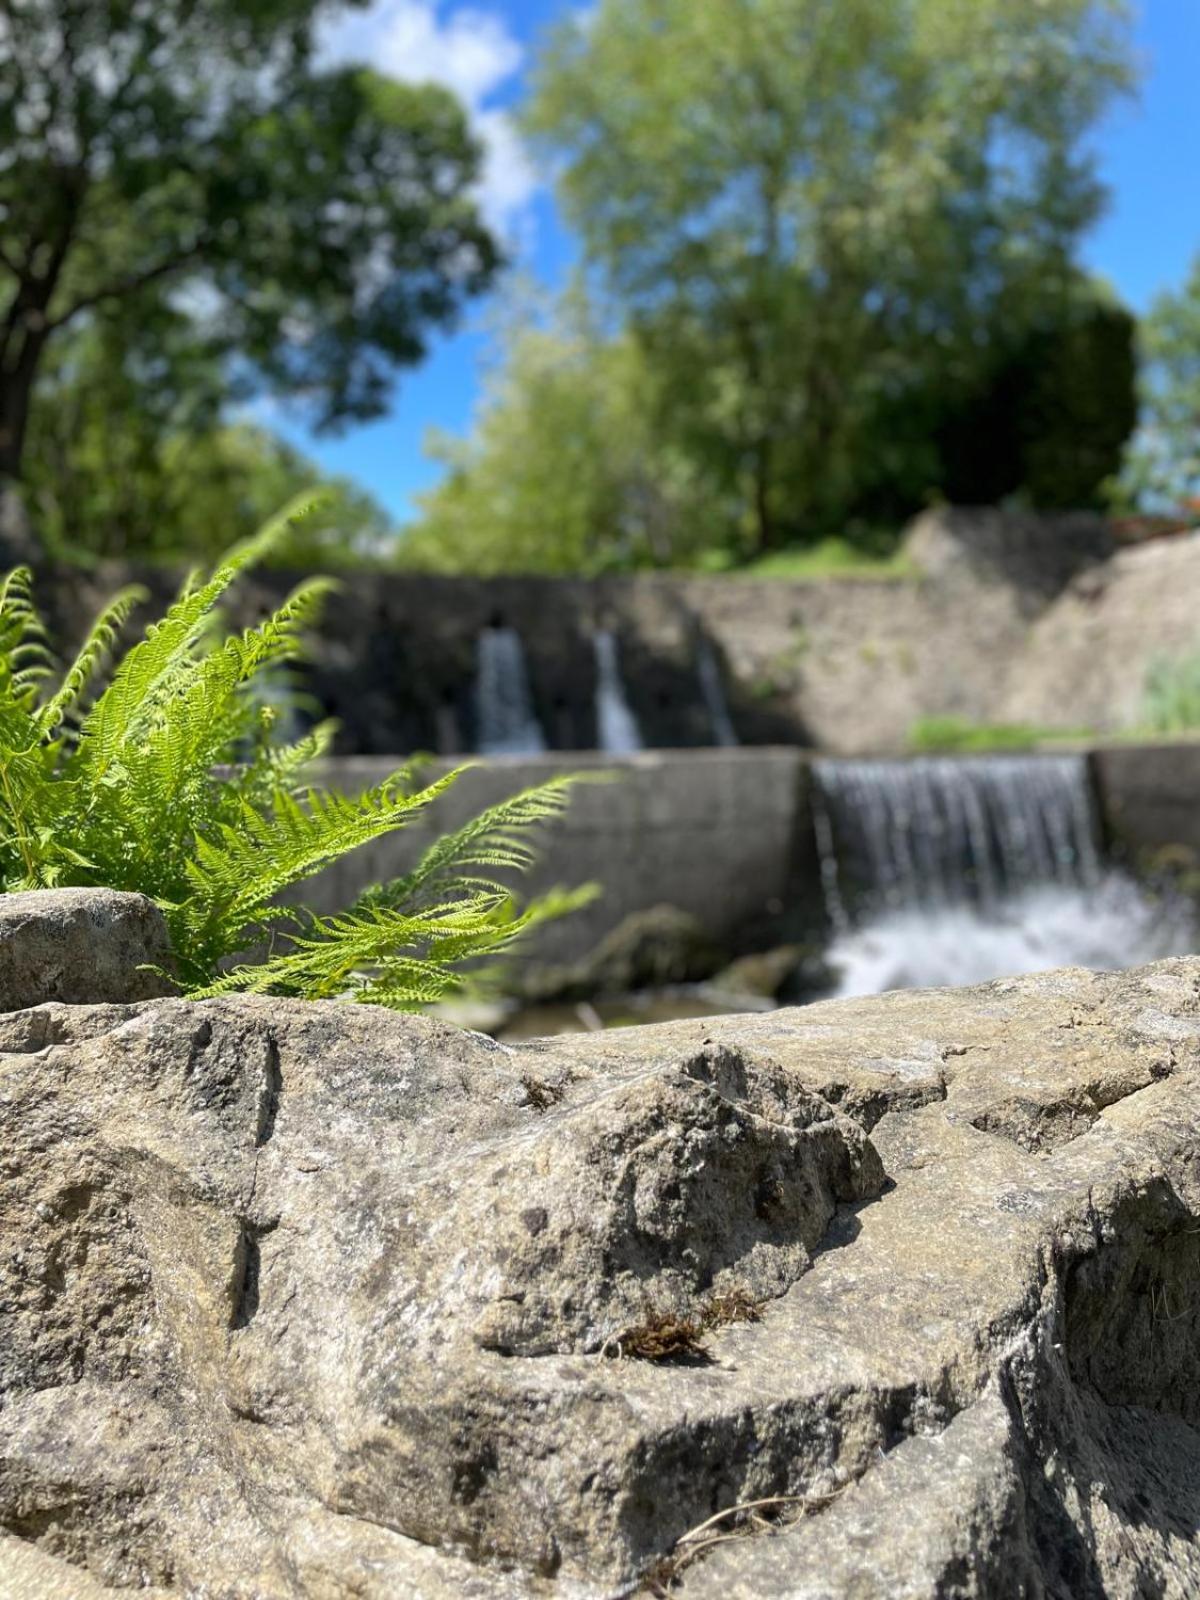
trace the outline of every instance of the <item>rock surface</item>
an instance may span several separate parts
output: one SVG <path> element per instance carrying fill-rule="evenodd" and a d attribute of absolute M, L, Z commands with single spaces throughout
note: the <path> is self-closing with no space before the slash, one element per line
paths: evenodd
<path fill-rule="evenodd" d="M 163 974 L 173 966 L 165 921 L 155 904 L 140 894 L 101 889 L 62 889 L 52 891 L 0 895 L 0 1011 L 9 1011 L 54 1000 L 70 1003 L 141 1000 L 170 993 L 173 986 Z"/>
<path fill-rule="evenodd" d="M 41 1007 L 0 1017 L 0 1593 L 24 1599 L 127 1591 L 220 1597 L 597 1597 L 650 1587 L 695 1597 L 1182 1596 L 1200 1589 L 1200 959 L 1107 977 L 1072 970 L 988 985 L 506 1047 L 440 1024 L 364 1008 L 261 1000 Z M 672 1361 L 636 1359 L 640 1332 L 665 1319 L 694 1332 Z M 709 1547 L 707 1536 L 735 1530 L 734 1507 L 761 1499 L 771 1524 Z"/>

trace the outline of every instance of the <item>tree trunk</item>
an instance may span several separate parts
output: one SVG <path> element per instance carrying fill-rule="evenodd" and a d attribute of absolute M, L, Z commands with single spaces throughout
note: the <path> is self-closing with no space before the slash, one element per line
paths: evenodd
<path fill-rule="evenodd" d="M 46 311 L 54 285 L 52 277 L 20 285 L 6 317 L 0 340 L 0 481 L 20 479 L 34 383 L 43 351 L 50 332 Z"/>
<path fill-rule="evenodd" d="M 31 363 L 23 359 L 14 371 L 0 373 L 0 482 L 20 479 L 36 363 L 36 355 Z"/>
<path fill-rule="evenodd" d="M 774 548 L 776 531 L 771 504 L 771 444 L 769 438 L 763 437 L 758 440 L 755 447 L 754 468 L 754 511 L 756 527 L 756 549 L 758 554 L 764 554 Z"/>
<path fill-rule="evenodd" d="M 0 328 L 0 482 L 20 479 L 34 383 L 46 342 L 54 326 L 49 319 L 50 308 L 72 241 L 79 209 L 88 182 L 86 173 L 79 170 L 62 178 L 64 208 L 57 236 L 52 239 L 49 256 L 43 269 L 18 278 Z M 33 242 L 25 251 L 26 262 L 32 262 L 38 252 Z"/>

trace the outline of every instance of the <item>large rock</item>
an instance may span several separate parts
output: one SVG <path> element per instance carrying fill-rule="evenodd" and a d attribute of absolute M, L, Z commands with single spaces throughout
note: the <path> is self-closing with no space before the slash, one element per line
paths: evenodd
<path fill-rule="evenodd" d="M 157 906 L 140 894 L 103 889 L 78 888 L 0 895 L 0 1011 L 12 1011 L 54 1000 L 66 1002 L 131 1001 L 165 995 L 175 988 L 168 975 L 173 966 L 166 924 Z"/>
<path fill-rule="evenodd" d="M 256 1000 L 40 1008 L 0 1017 L 0 1594 L 47 1597 L 115 1588 L 240 1597 L 612 1595 L 648 1574 L 686 1596 L 1186 1596 L 1200 1588 L 1200 960 L 1175 960 L 1126 976 L 1060 972 L 957 992 L 910 994 L 506 1048 L 440 1024 L 359 1007 Z M 637 1360 L 648 1330 L 684 1326 L 673 1360 Z M 766 1500 L 746 1537 L 707 1546 L 688 1531 L 734 1532 L 739 1504 Z"/>

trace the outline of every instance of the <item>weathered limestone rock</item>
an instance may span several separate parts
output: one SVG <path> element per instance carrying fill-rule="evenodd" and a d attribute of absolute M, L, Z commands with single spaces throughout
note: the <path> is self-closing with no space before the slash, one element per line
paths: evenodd
<path fill-rule="evenodd" d="M 78 889 L 0 895 L 0 1011 L 11 1011 L 55 1000 L 69 1003 L 134 1001 L 168 994 L 173 987 L 162 974 L 173 966 L 165 922 L 154 903 L 139 894 L 103 889 Z"/>
<path fill-rule="evenodd" d="M 143 1586 L 166 1595 L 253 1597 L 597 1597 L 634 1591 L 644 1575 L 698 1597 L 1181 1596 L 1200 1589 L 1200 963 L 1180 958 L 1131 974 L 1052 973 L 963 991 L 902 995 L 508 1047 L 432 1022 L 356 1007 L 259 1000 L 39 1007 L 0 1018 L 0 1594 L 56 1600 L 73 1566 L 83 1595 Z M 709 1327 L 703 1350 L 660 1363 L 615 1355 L 658 1315 L 697 1321 L 721 1298 L 758 1303 L 758 1319 Z M 770 1500 L 779 1525 L 701 1551 L 688 1530 L 749 1500 Z"/>

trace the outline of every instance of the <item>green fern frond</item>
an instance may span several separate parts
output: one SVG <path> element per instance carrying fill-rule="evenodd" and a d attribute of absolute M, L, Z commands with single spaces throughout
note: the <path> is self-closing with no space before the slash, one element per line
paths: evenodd
<path fill-rule="evenodd" d="M 32 572 L 26 567 L 18 567 L 7 574 L 0 583 L 0 692 L 29 708 L 35 701 L 41 684 L 52 671 L 53 660 L 46 643 L 46 630 L 34 598 Z"/>
<path fill-rule="evenodd" d="M 581 907 L 596 892 L 591 887 L 571 892 L 555 891 L 514 914 L 508 895 L 479 895 L 429 908 L 415 915 L 383 907 L 312 919 L 307 932 L 291 936 L 291 950 L 258 963 L 240 965 L 195 993 L 195 998 L 211 998 L 234 993 L 302 994 L 311 998 L 353 998 L 398 1009 L 413 1009 L 448 997 L 464 985 L 461 964 L 498 955 L 538 924 Z"/>
<path fill-rule="evenodd" d="M 543 897 L 522 909 L 488 874 L 529 865 L 532 830 L 562 813 L 573 780 L 561 777 L 494 806 L 428 851 L 413 872 L 338 916 L 319 918 L 283 900 L 296 886 L 355 849 L 414 821 L 460 776 L 457 770 L 423 786 L 423 762 L 414 760 L 355 797 L 315 787 L 311 768 L 331 747 L 335 724 L 324 722 L 288 745 L 273 742 L 275 719 L 262 702 L 264 688 L 305 655 L 307 637 L 332 584 L 320 578 L 303 583 L 262 621 L 237 633 L 220 632 L 215 610 L 235 579 L 286 536 L 303 507 L 294 504 L 207 575 L 189 579 L 164 615 L 108 669 L 139 590 L 124 590 L 105 608 L 69 667 L 46 693 L 52 660 L 26 568 L 0 579 L 0 889 L 92 884 L 140 891 L 156 901 L 166 917 L 183 988 L 198 995 L 240 991 L 364 999 L 411 1008 L 451 994 L 530 928 L 583 902 L 589 891 Z M 261 961 L 245 959 L 247 945 L 269 945 Z"/>
<path fill-rule="evenodd" d="M 172 676 L 170 697 L 160 706 L 157 717 L 145 711 L 137 748 L 125 755 L 125 766 L 149 802 L 161 808 L 184 804 L 208 787 L 209 774 L 229 746 L 232 730 L 245 728 L 253 711 L 250 701 L 237 698 L 257 677 L 279 663 L 297 658 L 302 650 L 302 628 L 315 617 L 330 585 L 315 579 L 295 591 L 274 614 L 260 624 L 232 636 L 207 653 L 190 660 L 180 660 Z"/>
<path fill-rule="evenodd" d="M 249 799 L 265 799 L 278 790 L 293 796 L 306 787 L 308 770 L 328 755 L 333 745 L 339 725 L 336 719 L 325 719 L 290 743 L 278 747 L 266 740 L 255 755 L 254 763 L 246 769 L 241 781 L 243 794 Z"/>
<path fill-rule="evenodd" d="M 9 571 L 0 582 L 0 649 L 6 654 L 23 641 L 34 638 L 45 640 L 45 628 L 34 598 L 32 570 L 28 567 L 20 566 Z"/>
<path fill-rule="evenodd" d="M 74 660 L 64 676 L 60 687 L 41 710 L 39 719 L 43 732 L 50 733 L 57 729 L 67 716 L 78 707 L 82 698 L 114 648 L 122 628 L 135 608 L 149 598 L 148 591 L 136 584 L 119 592 L 100 613 Z"/>
<path fill-rule="evenodd" d="M 295 501 L 249 540 L 234 548 L 219 564 L 208 580 L 184 591 L 161 620 L 148 628 L 144 638 L 126 654 L 104 694 L 96 702 L 82 725 L 82 750 L 99 776 L 129 743 L 137 740 L 178 690 L 180 677 L 190 665 L 217 603 L 245 569 L 264 558 L 285 539 L 296 522 L 321 501 L 308 495 Z"/>
<path fill-rule="evenodd" d="M 279 790 L 269 811 L 244 801 L 236 825 L 223 821 L 212 835 L 197 834 L 194 857 L 184 868 L 194 897 L 182 917 L 189 945 L 235 949 L 266 921 L 279 896 L 347 853 L 409 823 L 455 781 L 455 772 L 413 795 L 406 791 L 404 768 L 392 777 L 354 797 L 310 789 L 298 797 Z"/>
<path fill-rule="evenodd" d="M 440 891 L 449 880 L 466 876 L 471 885 L 482 888 L 493 887 L 491 877 L 480 877 L 481 872 L 527 871 L 536 858 L 534 830 L 560 817 L 569 806 L 573 790 L 582 782 L 607 781 L 607 773 L 558 775 L 489 807 L 456 830 L 436 840 L 411 872 L 389 883 L 373 887 L 357 903 L 364 908 L 417 904 Z"/>

